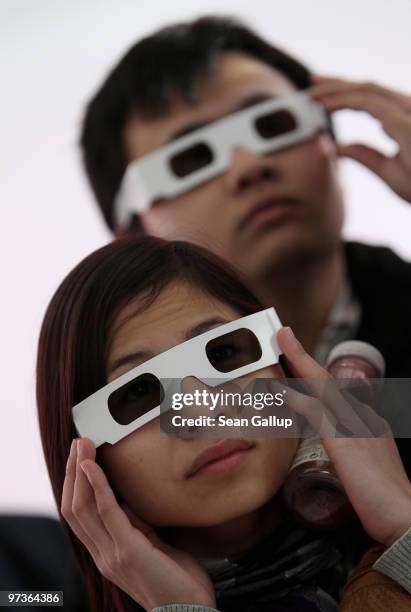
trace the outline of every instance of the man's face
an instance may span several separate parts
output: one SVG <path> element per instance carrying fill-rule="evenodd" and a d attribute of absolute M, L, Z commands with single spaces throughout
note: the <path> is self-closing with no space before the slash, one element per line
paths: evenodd
<path fill-rule="evenodd" d="M 233 147 L 230 167 L 225 173 L 173 199 L 159 199 L 140 217 L 147 233 L 169 239 L 187 240 L 207 247 L 232 263 L 255 284 L 291 261 L 325 253 L 338 243 L 342 224 L 342 196 L 337 174 L 337 160 L 334 143 L 328 133 L 321 133 L 306 142 L 266 155 L 259 155 L 240 147 Z M 188 104 L 178 97 L 173 100 L 169 113 L 160 118 L 149 120 L 132 115 L 125 128 L 125 141 L 130 161 L 141 157 L 175 139 L 209 123 L 262 100 L 292 94 L 296 88 L 286 77 L 266 64 L 241 53 L 222 53 L 217 61 L 216 69 L 211 78 L 200 77 L 194 89 L 196 104 Z"/>

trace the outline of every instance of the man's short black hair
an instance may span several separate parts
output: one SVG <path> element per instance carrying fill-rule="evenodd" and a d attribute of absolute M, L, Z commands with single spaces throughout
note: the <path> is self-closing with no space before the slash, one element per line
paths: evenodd
<path fill-rule="evenodd" d="M 236 51 L 245 53 L 273 67 L 282 73 L 300 90 L 310 86 L 310 73 L 304 65 L 284 52 L 269 44 L 240 22 L 232 18 L 206 16 L 187 23 L 181 23 L 163 28 L 134 45 L 111 72 L 88 106 L 85 114 L 81 137 L 85 168 L 93 190 L 108 226 L 113 230 L 113 202 L 127 164 L 124 136 L 125 123 L 132 111 L 136 111 L 141 117 L 154 118 L 167 113 L 172 95 L 177 94 L 190 103 L 194 103 L 193 84 L 198 75 L 212 75 L 216 59 L 223 51 Z"/>

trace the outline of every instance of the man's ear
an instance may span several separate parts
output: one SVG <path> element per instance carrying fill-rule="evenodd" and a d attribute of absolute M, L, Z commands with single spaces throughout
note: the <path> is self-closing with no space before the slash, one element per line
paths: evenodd
<path fill-rule="evenodd" d="M 333 138 L 329 132 L 323 132 L 318 135 L 318 142 L 321 148 L 322 153 L 329 158 L 333 158 L 338 159 L 338 144 Z"/>
<path fill-rule="evenodd" d="M 114 235 L 115 239 L 120 239 L 141 236 L 146 234 L 141 218 L 141 216 L 137 214 L 133 214 L 131 218 L 130 222 L 127 228 L 118 229 L 114 229 Z"/>

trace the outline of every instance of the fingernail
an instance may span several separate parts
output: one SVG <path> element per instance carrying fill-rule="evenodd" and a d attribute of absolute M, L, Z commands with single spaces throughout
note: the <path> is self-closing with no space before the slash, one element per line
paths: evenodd
<path fill-rule="evenodd" d="M 83 446 L 80 439 L 76 439 L 76 445 L 77 457 L 80 457 L 82 453 L 82 446 Z"/>
<path fill-rule="evenodd" d="M 289 341 L 294 342 L 296 341 L 295 335 L 294 334 L 291 328 L 292 327 L 285 327 L 285 332 L 287 337 Z"/>
<path fill-rule="evenodd" d="M 80 463 L 80 466 L 83 472 L 89 480 L 89 475 L 86 465 L 85 467 L 85 463 L 84 461 Z"/>
<path fill-rule="evenodd" d="M 77 440 L 75 439 L 73 439 L 71 444 L 70 451 L 70 455 L 73 455 L 76 450 L 77 444 Z"/>

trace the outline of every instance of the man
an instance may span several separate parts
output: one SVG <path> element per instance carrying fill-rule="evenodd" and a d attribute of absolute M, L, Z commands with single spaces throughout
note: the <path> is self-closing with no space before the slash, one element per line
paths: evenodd
<path fill-rule="evenodd" d="M 363 145 L 337 146 L 331 124 L 304 141 L 263 155 L 233 143 L 230 160 L 225 171 L 173 198 L 159 198 L 140 214 L 134 216 L 128 229 L 197 242 L 222 255 L 241 272 L 264 303 L 275 306 L 284 324 L 290 325 L 307 349 L 323 362 L 332 346 L 343 339 L 356 338 L 370 342 L 379 348 L 387 360 L 387 377 L 411 375 L 411 322 L 408 315 L 411 305 L 411 266 L 386 249 L 342 242 L 343 199 L 338 166 L 339 156 L 348 156 L 369 167 L 403 198 L 411 202 L 411 98 L 372 84 L 357 84 L 312 76 L 302 64 L 269 44 L 235 21 L 218 18 L 201 18 L 195 22 L 168 27 L 136 44 L 113 70 L 88 107 L 81 138 L 86 170 L 101 210 L 109 227 L 119 236 L 122 229 L 116 223 L 115 203 L 127 165 L 202 127 L 266 100 L 285 97 L 304 89 L 329 112 L 345 107 L 370 112 L 399 146 L 399 152 L 392 160 Z"/>

